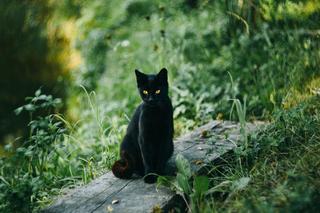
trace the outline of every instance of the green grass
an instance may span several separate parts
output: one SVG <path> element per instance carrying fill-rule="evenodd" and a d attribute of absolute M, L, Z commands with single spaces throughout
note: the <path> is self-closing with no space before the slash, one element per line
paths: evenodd
<path fill-rule="evenodd" d="M 320 151 L 320 135 L 319 131 L 320 124 L 319 97 L 313 97 L 293 108 L 289 110 L 280 110 L 274 113 L 274 120 L 264 128 L 259 131 L 254 135 L 251 135 L 247 147 L 244 142 L 241 146 L 246 152 L 239 155 L 236 150 L 219 160 L 220 163 L 211 167 L 205 180 L 209 181 L 209 185 L 202 192 L 202 196 L 195 199 L 193 193 L 202 188 L 196 185 L 194 181 L 187 193 L 187 197 L 190 199 L 192 212 L 315 212 L 319 211 L 320 206 L 318 202 L 320 195 L 319 167 L 320 163 L 319 157 Z M 243 163 L 239 164 L 239 157 Z M 195 180 L 200 177 L 194 177 Z"/>
<path fill-rule="evenodd" d="M 275 119 L 272 124 L 251 139 L 251 149 L 249 153 L 249 162 L 247 167 L 248 175 L 251 179 L 247 188 L 227 198 L 220 207 L 225 210 L 240 209 L 245 212 L 246 211 L 272 212 L 276 211 L 293 212 L 314 212 L 318 211 L 320 206 L 317 203 L 320 197 L 319 184 L 319 167 L 320 163 L 319 158 L 320 135 L 318 130 L 320 125 L 319 97 L 314 97 L 309 100 L 287 111 L 276 112 Z M 219 208 L 219 204 L 215 207 Z"/>

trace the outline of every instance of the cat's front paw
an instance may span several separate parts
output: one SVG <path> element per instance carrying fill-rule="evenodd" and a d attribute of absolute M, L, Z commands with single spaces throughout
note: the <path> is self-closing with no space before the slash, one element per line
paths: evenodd
<path fill-rule="evenodd" d="M 149 174 L 144 177 L 144 182 L 150 184 L 155 183 L 157 180 L 157 175 L 151 174 Z"/>

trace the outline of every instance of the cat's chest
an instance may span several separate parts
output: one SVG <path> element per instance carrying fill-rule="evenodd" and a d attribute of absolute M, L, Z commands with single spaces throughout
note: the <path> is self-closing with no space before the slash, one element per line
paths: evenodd
<path fill-rule="evenodd" d="M 147 109 L 143 110 L 141 114 L 139 124 L 140 122 L 140 127 L 150 129 L 148 128 L 153 128 L 162 129 L 160 128 L 167 125 L 170 115 L 169 111 L 165 109 L 160 109 L 154 108 L 156 109 Z"/>

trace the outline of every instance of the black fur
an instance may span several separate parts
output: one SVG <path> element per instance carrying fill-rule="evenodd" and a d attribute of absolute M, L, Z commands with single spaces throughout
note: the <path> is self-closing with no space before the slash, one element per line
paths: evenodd
<path fill-rule="evenodd" d="M 154 173 L 163 176 L 166 163 L 173 153 L 173 133 L 174 129 L 173 122 L 173 108 L 168 93 L 167 69 L 163 68 L 157 75 L 147 75 L 137 70 L 135 70 L 137 81 L 138 90 L 143 101 L 137 108 L 128 126 L 126 134 L 121 144 L 120 150 L 121 154 L 121 159 L 115 163 L 112 169 L 114 175 L 120 178 L 129 178 L 134 172 L 144 177 L 144 181 L 148 183 L 156 182 L 157 176 L 148 173 Z M 143 93 L 144 90 L 148 91 L 148 95 Z M 159 94 L 155 94 L 157 90 L 161 90 Z"/>

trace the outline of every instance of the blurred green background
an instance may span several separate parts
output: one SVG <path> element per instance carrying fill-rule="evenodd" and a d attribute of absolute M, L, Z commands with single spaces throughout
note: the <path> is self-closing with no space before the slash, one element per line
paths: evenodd
<path fill-rule="evenodd" d="M 23 104 L 25 97 L 30 96 L 39 88 L 64 100 L 63 113 L 70 119 L 74 121 L 79 119 L 83 113 L 80 84 L 90 91 L 96 91 L 106 115 L 110 116 L 115 115 L 110 110 L 118 109 L 123 113 L 130 113 L 138 100 L 134 89 L 135 85 L 132 70 L 139 68 L 146 72 L 157 72 L 162 66 L 169 69 L 176 117 L 183 121 L 184 128 L 217 116 L 227 119 L 230 108 L 230 98 L 247 96 L 249 113 L 252 118 L 266 119 L 275 106 L 291 106 L 304 93 L 316 88 L 318 83 L 319 63 L 319 1 L 266 1 L 206 1 L 202 0 L 168 1 L 98 1 L 74 0 L 52 1 L 34 0 L 16 1 L 2 0 L 0 8 L 0 47 L 1 86 L 0 93 L 0 133 L 2 144 L 8 135 L 21 135 L 29 119 L 27 115 L 16 116 L 12 111 Z M 231 85 L 230 75 L 234 79 Z"/>
<path fill-rule="evenodd" d="M 30 178 L 44 170 L 50 174 L 51 188 L 57 188 L 69 181 L 54 182 L 68 175 L 86 182 L 109 167 L 117 156 L 117 148 L 133 110 L 140 101 L 136 91 L 134 69 L 138 68 L 147 73 L 155 73 L 165 66 L 169 71 L 170 90 L 175 112 L 175 132 L 179 135 L 212 119 L 237 120 L 236 116 L 231 112 L 232 98 L 237 98 L 242 102 L 247 101 L 247 120 L 272 120 L 271 114 L 277 109 L 289 109 L 319 92 L 320 80 L 320 0 L 243 0 L 221 1 L 199 0 L 151 0 L 0 0 L 0 134 L 1 142 L 0 155 L 13 156 L 16 148 L 28 143 L 48 142 L 45 155 L 49 153 L 49 146 L 57 150 L 46 167 L 31 164 L 35 167 Z M 39 203 L 29 200 L 36 208 L 46 202 L 46 195 L 36 194 Z M 29 121 L 54 114 L 59 123 L 51 117 L 32 126 Z M 58 133 L 58 138 L 33 138 L 41 129 L 48 137 Z M 24 157 L 32 154 L 22 150 Z M 35 96 L 39 99 L 24 99 Z M 50 125 L 58 127 L 54 131 Z M 47 188 L 39 192 L 48 192 Z"/>

